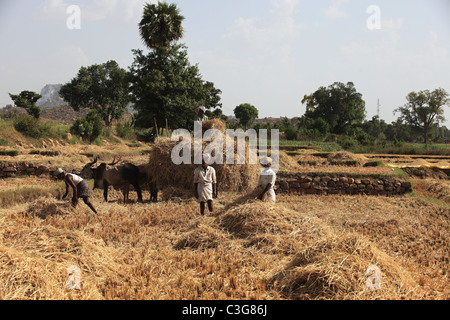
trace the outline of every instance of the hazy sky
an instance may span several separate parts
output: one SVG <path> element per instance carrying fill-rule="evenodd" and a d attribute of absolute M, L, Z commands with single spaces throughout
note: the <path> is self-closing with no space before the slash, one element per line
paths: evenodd
<path fill-rule="evenodd" d="M 441 87 L 450 92 L 450 0 L 195 0 L 173 0 L 167 2 L 176 3 L 184 17 L 185 37 L 180 41 L 188 46 L 190 64 L 198 64 L 204 80 L 210 81 L 223 91 L 222 100 L 224 113 L 231 116 L 235 107 L 242 103 L 251 103 L 259 109 L 261 117 L 302 116 L 306 110 L 301 101 L 305 94 L 310 94 L 322 86 L 328 86 L 335 82 L 353 82 L 366 101 L 367 119 L 377 114 L 377 99 L 381 104 L 381 118 L 390 123 L 398 118 L 392 114 L 395 109 L 404 104 L 406 95 L 411 91 L 432 90 Z M 132 49 L 144 48 L 137 27 L 145 0 L 0 0 L 0 108 L 12 102 L 7 93 L 18 93 L 24 90 L 40 91 L 46 84 L 66 83 L 75 77 L 80 67 L 115 60 L 127 70 L 133 60 Z M 66 12 L 71 4 L 80 7 L 80 29 L 69 29 L 66 22 L 72 16 Z M 378 21 L 375 11 L 368 10 L 370 6 L 376 6 L 380 13 Z M 446 108 L 447 125 L 450 129 L 450 108 Z"/>

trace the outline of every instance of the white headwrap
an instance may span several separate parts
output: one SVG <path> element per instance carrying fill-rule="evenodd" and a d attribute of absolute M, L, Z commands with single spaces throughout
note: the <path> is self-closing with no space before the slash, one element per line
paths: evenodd
<path fill-rule="evenodd" d="M 211 155 L 207 153 L 203 154 L 202 157 L 203 161 L 207 164 L 209 164 L 211 160 Z"/>
<path fill-rule="evenodd" d="M 196 113 L 199 114 L 201 110 L 204 114 L 206 112 L 206 108 L 204 107 L 200 107 L 196 109 Z"/>
<path fill-rule="evenodd" d="M 260 162 L 263 166 L 267 166 L 268 164 L 272 165 L 272 159 L 269 157 L 265 157 L 261 159 Z"/>

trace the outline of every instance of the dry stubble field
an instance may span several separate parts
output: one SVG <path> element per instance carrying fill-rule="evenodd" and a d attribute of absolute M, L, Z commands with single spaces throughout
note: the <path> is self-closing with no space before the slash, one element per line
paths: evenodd
<path fill-rule="evenodd" d="M 161 196 L 163 200 L 156 204 L 122 203 L 120 193 L 112 190 L 111 203 L 103 203 L 101 190 L 93 192 L 93 202 L 100 214 L 95 217 L 82 202 L 75 211 L 68 202 L 59 200 L 65 184 L 48 179 L 27 177 L 0 181 L 2 204 L 0 211 L 0 299 L 69 299 L 92 300 L 115 299 L 136 300 L 221 300 L 346 299 L 350 300 L 373 299 L 449 299 L 449 208 L 441 197 L 439 202 L 427 201 L 424 197 L 314 196 L 296 196 L 280 195 L 275 205 L 258 202 L 234 193 L 221 193 L 216 203 L 216 213 L 200 218 L 198 204 L 183 192 L 167 188 Z M 69 266 L 78 266 L 81 270 L 81 290 L 68 290 L 66 286 Z M 366 283 L 369 277 L 366 271 L 373 264 L 381 269 L 381 290 L 369 290 Z M 429 193 L 423 196 L 439 198 L 439 192 L 430 187 L 437 183 L 448 187 L 448 181 L 421 180 L 419 189 Z M 132 192 L 131 200 L 137 199 Z"/>

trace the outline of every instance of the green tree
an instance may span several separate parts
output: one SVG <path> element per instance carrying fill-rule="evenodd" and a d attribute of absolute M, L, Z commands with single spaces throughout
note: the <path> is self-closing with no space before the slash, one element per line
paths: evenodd
<path fill-rule="evenodd" d="M 188 59 L 186 47 L 182 45 L 172 45 L 167 49 L 163 60 L 154 49 L 147 54 L 140 50 L 133 50 L 135 57 L 130 69 L 131 97 L 134 104 L 133 108 L 137 111 L 136 118 L 136 126 L 142 128 L 154 127 L 155 118 L 159 127 L 165 127 L 167 119 L 169 128 L 173 129 L 184 128 L 192 130 L 196 107 L 204 106 L 209 110 L 221 108 L 220 97 L 221 91 L 215 88 L 213 83 L 202 80 L 198 65 L 191 65 Z"/>
<path fill-rule="evenodd" d="M 399 120 L 409 125 L 422 132 L 425 143 L 428 144 L 430 132 L 434 125 L 437 125 L 445 121 L 444 114 L 444 107 L 449 107 L 450 100 L 449 95 L 444 89 L 440 88 L 433 91 L 428 90 L 416 92 L 412 92 L 407 95 L 407 103 L 403 106 L 395 110 L 395 113 L 400 113 Z"/>
<path fill-rule="evenodd" d="M 345 84 L 337 82 L 326 88 L 321 86 L 317 91 L 310 95 L 306 95 L 302 101 L 306 106 L 307 110 L 305 114 L 306 118 L 315 119 L 319 117 L 323 119 L 329 124 L 331 133 L 342 134 L 350 127 L 361 124 L 364 120 L 366 115 L 365 102 L 362 98 L 361 94 L 357 92 L 353 83 L 349 82 Z"/>
<path fill-rule="evenodd" d="M 308 119 L 306 127 L 309 130 L 311 130 L 317 134 L 315 135 L 320 135 L 324 136 L 329 133 L 330 130 L 329 125 L 323 118 L 319 117 L 318 118 L 312 119 Z"/>
<path fill-rule="evenodd" d="M 252 125 L 255 119 L 257 119 L 259 113 L 257 108 L 252 105 L 248 103 L 245 103 L 238 106 L 234 109 L 234 113 L 240 124 L 246 129 Z"/>
<path fill-rule="evenodd" d="M 158 2 L 158 4 L 153 4 L 149 3 L 145 4 L 142 19 L 139 24 L 139 29 L 142 40 L 148 48 L 156 50 L 159 53 L 168 49 L 174 40 L 176 41 L 182 38 L 184 32 L 182 24 L 184 18 L 180 13 L 176 5 L 174 4 L 168 4 L 164 2 Z"/>
<path fill-rule="evenodd" d="M 23 91 L 18 95 L 9 94 L 9 95 L 14 102 L 16 106 L 26 109 L 27 113 L 37 119 L 39 119 L 40 115 L 40 109 L 37 105 L 36 107 L 36 102 L 42 97 L 41 95 L 31 91 Z"/>
<path fill-rule="evenodd" d="M 209 110 L 221 108 L 220 97 L 221 91 L 215 88 L 213 83 L 204 81 L 201 76 L 197 65 L 191 65 L 188 60 L 186 46 L 174 42 L 183 38 L 183 28 L 182 23 L 184 18 L 180 13 L 176 5 L 160 2 L 156 4 L 145 4 L 142 19 L 138 26 L 142 40 L 151 51 L 146 55 L 142 50 L 133 50 L 134 56 L 134 61 L 130 69 L 131 96 L 134 109 L 138 112 L 136 116 L 136 126 L 143 128 L 154 127 L 155 119 L 158 127 L 166 127 L 166 122 L 171 129 L 183 128 L 192 129 L 196 108 L 203 105 Z"/>
<path fill-rule="evenodd" d="M 397 120 L 386 126 L 384 133 L 386 137 L 386 140 L 391 141 L 420 142 L 420 133 L 411 126 L 411 125 L 403 123 L 399 118 Z"/>
<path fill-rule="evenodd" d="M 385 132 L 387 129 L 387 123 L 383 120 L 378 117 L 380 116 L 374 116 L 371 120 L 367 121 L 364 122 L 361 127 L 363 131 L 370 135 L 376 139 L 381 140 L 385 140 L 386 138 Z"/>
<path fill-rule="evenodd" d="M 60 96 L 71 105 L 74 110 L 78 111 L 82 108 L 97 110 L 105 124 L 110 127 L 114 120 L 118 120 L 123 116 L 130 101 L 128 75 L 127 71 L 123 69 L 114 61 L 108 61 L 107 63 L 86 67 L 82 67 L 79 71 L 77 76 L 70 82 L 62 86 L 60 92 Z"/>

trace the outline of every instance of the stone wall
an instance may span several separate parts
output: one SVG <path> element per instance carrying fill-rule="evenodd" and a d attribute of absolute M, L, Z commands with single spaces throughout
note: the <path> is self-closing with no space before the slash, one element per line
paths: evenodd
<path fill-rule="evenodd" d="M 412 186 L 410 182 L 399 178 L 391 177 L 368 177 L 345 175 L 328 175 L 310 174 L 306 175 L 296 174 L 279 174 L 276 188 L 278 193 L 284 193 L 302 195 L 314 194 L 319 195 L 332 195 L 336 194 L 349 195 L 363 195 L 386 196 L 402 195 L 412 191 Z"/>
<path fill-rule="evenodd" d="M 341 174 L 337 175 L 309 174 L 287 174 L 279 173 L 277 177 L 277 182 L 276 187 L 277 193 L 304 195 L 310 194 L 323 195 L 341 194 L 346 195 L 373 195 L 386 196 L 401 195 L 412 191 L 412 187 L 411 183 L 403 179 L 392 177 L 368 177 L 345 175 Z M 9 178 L 31 176 L 49 176 L 56 168 L 28 163 L 12 163 L 0 162 L 0 178 Z"/>
<path fill-rule="evenodd" d="M 0 162 L 0 178 L 10 178 L 28 176 L 48 176 L 52 171 L 57 168 L 50 168 L 40 165 L 36 165 L 29 163 L 12 163 Z"/>

